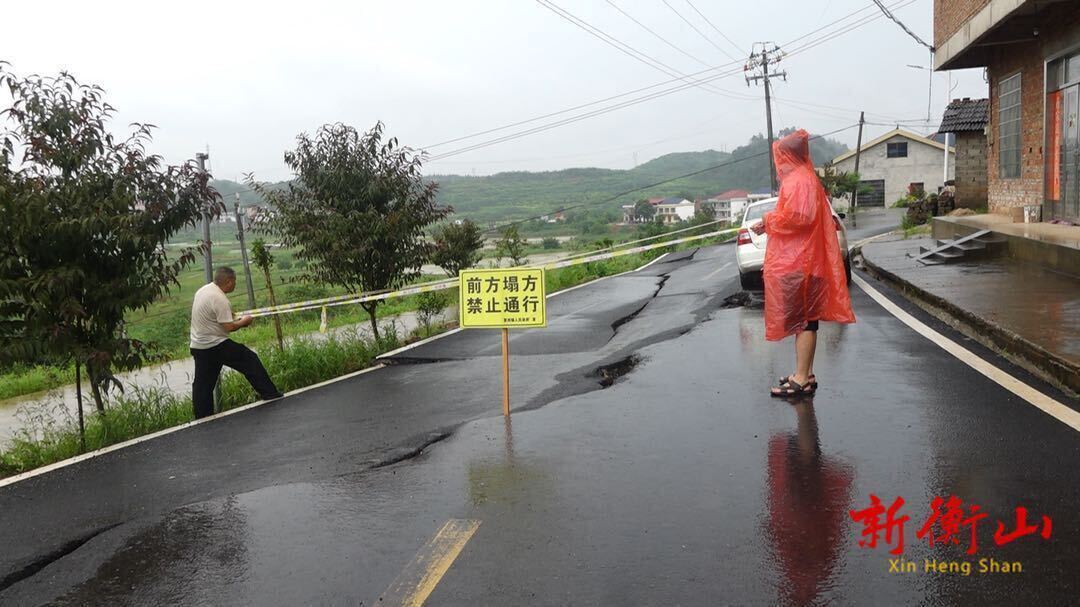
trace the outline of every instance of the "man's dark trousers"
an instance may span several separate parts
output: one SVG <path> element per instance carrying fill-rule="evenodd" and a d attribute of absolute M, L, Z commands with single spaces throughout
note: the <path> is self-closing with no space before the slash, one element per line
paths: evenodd
<path fill-rule="evenodd" d="M 194 415 L 196 419 L 212 415 L 214 404 L 213 393 L 223 365 L 242 373 L 262 399 L 276 398 L 281 396 L 258 356 L 254 351 L 227 338 L 225 341 L 211 348 L 190 350 L 195 362 L 195 372 L 193 384 L 193 399 Z"/>

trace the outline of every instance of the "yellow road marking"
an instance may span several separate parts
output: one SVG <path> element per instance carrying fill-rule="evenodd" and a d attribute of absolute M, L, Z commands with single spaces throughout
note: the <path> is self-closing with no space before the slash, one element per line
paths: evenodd
<path fill-rule="evenodd" d="M 378 605 L 397 605 L 415 607 L 422 606 L 479 526 L 482 521 L 467 519 L 450 519 L 443 526 L 421 549 L 378 600 Z"/>
<path fill-rule="evenodd" d="M 1040 391 L 1028 385 L 936 331 L 923 323 L 886 298 L 858 275 L 852 275 L 853 281 L 876 302 L 907 326 L 973 369 L 1042 411 L 1074 429 L 1080 431 L 1080 413 L 1068 407 Z"/>

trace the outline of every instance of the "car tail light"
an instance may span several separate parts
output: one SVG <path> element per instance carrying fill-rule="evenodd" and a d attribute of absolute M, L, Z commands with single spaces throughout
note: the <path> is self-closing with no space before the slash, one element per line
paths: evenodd
<path fill-rule="evenodd" d="M 744 228 L 739 230 L 738 235 L 737 241 L 737 245 L 751 244 L 752 242 L 748 229 Z"/>

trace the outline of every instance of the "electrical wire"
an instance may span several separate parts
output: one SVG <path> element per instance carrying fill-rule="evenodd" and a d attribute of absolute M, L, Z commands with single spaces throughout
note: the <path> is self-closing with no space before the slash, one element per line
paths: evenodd
<path fill-rule="evenodd" d="M 623 53 L 643 63 L 668 75 L 687 81 L 691 81 L 705 90 L 724 96 L 731 97 L 738 94 L 706 86 L 701 81 L 687 80 L 689 76 L 674 68 L 642 52 L 614 37 L 603 30 L 592 25 L 550 0 L 537 0 L 537 2 L 557 15 Z"/>
<path fill-rule="evenodd" d="M 611 0 L 604 0 L 610 5 L 623 15 L 670 47 L 687 57 L 709 68 L 709 63 L 677 46 L 661 35 L 625 11 Z"/>
<path fill-rule="evenodd" d="M 688 5 L 707 23 L 722 37 L 739 52 L 746 52 L 722 31 L 705 15 L 689 0 L 685 0 Z"/>
<path fill-rule="evenodd" d="M 685 90 L 694 86 L 693 83 L 674 87 L 609 106 L 522 131 L 513 133 L 429 157 L 428 161 L 436 161 L 500 143 L 516 139 L 608 113 Z M 731 76 L 742 72 L 741 68 L 734 71 L 713 76 L 705 80 L 707 82 Z"/>
<path fill-rule="evenodd" d="M 873 0 L 873 1 L 887 18 L 888 18 L 894 22 L 900 27 L 911 37 L 917 42 L 927 48 L 933 53 L 935 50 L 934 46 L 926 42 L 916 34 L 902 22 L 892 14 L 888 8 L 879 0 Z"/>
<path fill-rule="evenodd" d="M 662 0 L 665 5 L 704 39 L 723 54 L 735 61 L 740 61 L 722 47 L 715 43 L 712 39 L 707 36 L 673 6 L 666 0 Z"/>
<path fill-rule="evenodd" d="M 559 121 L 463 147 L 441 154 L 429 157 L 428 161 L 435 161 L 450 157 L 548 130 L 589 118 L 597 116 L 686 89 L 694 85 L 685 85 L 666 89 L 660 92 L 643 96 L 624 102 Z M 785 55 L 791 56 L 809 50 L 880 18 L 881 14 L 873 14 L 859 19 L 821 37 L 810 41 Z M 704 79 L 707 82 L 743 72 L 739 69 Z M 893 5 L 894 8 L 904 8 L 917 0 L 901 0 Z M 803 36 L 795 40 L 807 38 Z M 547 0 L 537 0 L 543 2 Z M 861 11 L 856 11 L 853 15 Z"/>

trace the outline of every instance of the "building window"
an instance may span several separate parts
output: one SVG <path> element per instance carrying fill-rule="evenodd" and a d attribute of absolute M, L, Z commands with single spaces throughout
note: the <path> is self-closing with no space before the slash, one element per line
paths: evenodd
<path fill-rule="evenodd" d="M 887 143 L 887 158 L 905 158 L 908 154 L 908 146 L 907 142 Z"/>
<path fill-rule="evenodd" d="M 1021 155 L 1021 77 L 1019 73 L 1003 80 L 999 84 L 999 177 L 1003 179 L 1020 178 Z"/>

